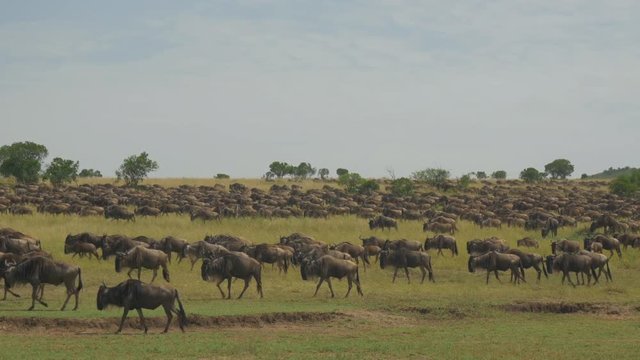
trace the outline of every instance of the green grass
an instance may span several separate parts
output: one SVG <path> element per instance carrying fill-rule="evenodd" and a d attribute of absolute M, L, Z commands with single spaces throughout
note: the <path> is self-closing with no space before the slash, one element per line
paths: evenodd
<path fill-rule="evenodd" d="M 95 297 L 98 286 L 104 281 L 111 286 L 126 278 L 125 273 L 115 274 L 113 260 L 106 262 L 71 258 L 63 253 L 64 238 L 69 233 L 88 231 L 100 234 L 146 235 L 158 238 L 171 234 L 193 241 L 202 239 L 205 234 L 228 233 L 243 236 L 255 242 L 277 242 L 280 236 L 296 232 L 304 232 L 326 242 L 349 241 L 359 243 L 358 237 L 375 234 L 382 237 L 424 240 L 420 222 L 412 221 L 400 222 L 398 232 L 371 232 L 365 220 L 352 216 L 324 219 L 225 219 L 221 222 L 190 222 L 187 216 L 176 215 L 154 218 L 140 218 L 134 223 L 109 221 L 99 217 L 86 218 L 37 214 L 33 216 L 0 215 L 0 226 L 10 226 L 42 240 L 44 248 L 60 260 L 81 266 L 84 284 L 78 311 L 58 311 L 64 298 L 63 289 L 49 286 L 44 290 L 50 309 L 36 305 L 36 312 L 23 311 L 30 305 L 28 288 L 17 288 L 22 297 L 0 302 L 0 317 L 95 318 L 114 318 L 113 329 L 93 331 L 89 334 L 71 329 L 29 330 L 38 336 L 30 336 L 29 348 L 12 345 L 30 333 L 26 330 L 0 337 L 6 356 L 53 358 L 157 357 L 208 358 L 212 357 L 271 358 L 293 357 L 402 358 L 602 358 L 632 358 L 639 343 L 634 337 L 638 330 L 638 315 L 633 311 L 617 317 L 598 314 L 574 314 L 570 315 L 506 313 L 495 305 L 529 301 L 550 302 L 593 302 L 635 307 L 640 296 L 639 255 L 636 250 L 628 249 L 621 258 L 611 258 L 614 283 L 574 288 L 561 285 L 557 275 L 536 283 L 533 272 L 527 271 L 528 283 L 517 286 L 508 283 L 508 276 L 504 276 L 502 285 L 491 278 L 489 285 L 484 284 L 484 273 L 471 274 L 466 271 L 467 256 L 463 246 L 467 240 L 495 235 L 505 238 L 513 248 L 517 239 L 538 234 L 514 228 L 482 229 L 468 222 L 462 222 L 456 235 L 461 253 L 460 257 L 437 256 L 432 252 L 436 283 L 420 284 L 417 270 L 412 273 L 412 283 L 408 284 L 403 276 L 391 285 L 391 271 L 374 267 L 360 273 L 365 297 L 340 298 L 346 291 L 346 281 L 333 283 L 339 298 L 331 299 L 327 288 L 323 287 L 316 298 L 312 296 L 316 284 L 302 281 L 297 270 L 282 276 L 268 266 L 263 271 L 264 299 L 258 299 L 253 282 L 242 300 L 222 300 L 216 287 L 199 279 L 199 262 L 192 272 L 186 262 L 170 265 L 172 285 L 179 289 L 187 313 L 216 316 L 300 311 L 305 312 L 342 312 L 350 315 L 328 323 L 280 324 L 258 328 L 189 329 L 185 335 L 172 328 L 168 336 L 155 335 L 162 329 L 153 327 L 149 336 L 143 336 L 131 329 L 123 336 L 112 336 L 120 309 L 96 310 Z M 560 237 L 577 238 L 580 228 L 561 228 Z M 542 254 L 550 253 L 549 240 L 541 240 L 541 248 L 533 251 Z M 405 311 L 411 307 L 431 309 L 428 315 Z M 144 311 L 149 316 L 163 316 L 162 310 Z M 235 282 L 232 291 L 236 296 L 241 289 L 241 282 Z M 148 281 L 151 273 L 143 271 L 142 279 Z"/>

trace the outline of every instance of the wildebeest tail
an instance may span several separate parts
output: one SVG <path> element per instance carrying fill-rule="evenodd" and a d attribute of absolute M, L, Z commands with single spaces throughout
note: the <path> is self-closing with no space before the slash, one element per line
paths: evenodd
<path fill-rule="evenodd" d="M 78 285 L 76 289 L 77 293 L 78 292 L 83 288 L 83 285 L 81 275 L 81 268 L 78 268 Z"/>
<path fill-rule="evenodd" d="M 181 328 L 188 325 L 188 320 L 182 303 L 179 297 L 179 295 L 178 290 L 175 290 L 175 295 L 178 305 L 178 314 L 179 322 L 181 326 Z"/>
<path fill-rule="evenodd" d="M 359 268 L 356 268 L 356 280 L 359 284 L 360 283 L 359 274 Z"/>
<path fill-rule="evenodd" d="M 611 273 L 609 266 L 609 260 L 608 258 L 606 262 L 607 272 L 611 281 L 613 281 Z"/>
<path fill-rule="evenodd" d="M 456 255 L 457 257 L 458 253 L 457 242 L 454 242 L 453 245 L 453 251 L 454 255 Z"/>

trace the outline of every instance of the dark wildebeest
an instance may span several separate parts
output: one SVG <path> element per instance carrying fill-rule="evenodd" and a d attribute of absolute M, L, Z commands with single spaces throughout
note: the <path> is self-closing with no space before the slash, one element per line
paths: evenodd
<path fill-rule="evenodd" d="M 369 220 L 369 226 L 370 230 L 378 229 L 382 229 L 383 230 L 386 228 L 391 231 L 391 228 L 398 229 L 397 221 L 395 219 L 391 218 L 381 215 Z"/>
<path fill-rule="evenodd" d="M 583 273 L 582 282 L 584 286 L 584 274 L 586 274 L 588 279 L 588 283 L 590 286 L 592 271 L 595 276 L 595 272 L 592 268 L 592 261 L 590 256 L 573 253 L 564 253 L 559 255 L 551 255 L 547 256 L 547 262 L 548 272 L 551 273 L 555 270 L 563 272 L 562 283 L 563 285 L 566 277 L 572 286 L 576 286 L 572 281 L 569 272 L 576 272 L 576 278 L 579 284 L 578 274 Z"/>
<path fill-rule="evenodd" d="M 458 255 L 458 250 L 456 241 L 454 237 L 440 234 L 432 238 L 426 238 L 424 245 L 424 250 L 434 249 L 438 249 L 437 255 L 443 255 L 442 249 L 450 249 L 453 257 L 454 256 Z"/>
<path fill-rule="evenodd" d="M 261 266 L 258 261 L 241 252 L 229 252 L 217 258 L 205 258 L 201 267 L 201 276 L 204 281 L 214 280 L 223 298 L 225 298 L 225 294 L 219 285 L 226 279 L 228 282 L 228 293 L 226 297 L 229 300 L 231 296 L 231 282 L 234 277 L 244 280 L 244 287 L 237 299 L 240 299 L 248 287 L 252 277 L 257 282 L 257 291 L 262 299 L 263 295 L 261 276 Z"/>
<path fill-rule="evenodd" d="M 157 208 L 148 206 L 143 206 L 135 209 L 134 213 L 135 215 L 146 216 L 152 216 L 156 217 L 160 215 L 161 214 L 161 210 Z"/>
<path fill-rule="evenodd" d="M 614 234 L 613 237 L 619 240 L 619 241 L 623 246 L 625 250 L 629 245 L 633 246 L 636 241 L 640 241 L 640 235 L 636 234 L 633 234 L 626 233 L 622 234 Z"/>
<path fill-rule="evenodd" d="M 603 228 L 605 233 L 613 231 L 617 231 L 622 228 L 621 224 L 611 215 L 607 214 L 603 214 L 595 219 L 592 223 L 590 227 L 590 232 L 592 233 L 596 230 L 601 227 Z"/>
<path fill-rule="evenodd" d="M 453 235 L 457 229 L 455 223 L 432 222 L 428 222 L 423 224 L 423 232 L 431 231 L 435 233 L 447 233 Z"/>
<path fill-rule="evenodd" d="M 590 239 L 589 245 L 594 242 L 598 242 L 598 243 L 602 244 L 602 248 L 605 250 L 609 250 L 612 257 L 614 249 L 619 257 L 622 257 L 620 242 L 618 239 L 611 237 L 599 234 Z M 585 238 L 585 244 L 587 241 Z"/>
<path fill-rule="evenodd" d="M 11 238 L 3 236 L 0 236 L 0 252 L 8 252 L 16 254 L 25 254 L 32 251 L 37 250 L 42 250 L 40 241 L 38 240 L 17 238 Z"/>
<path fill-rule="evenodd" d="M 496 278 L 499 282 L 498 271 L 502 271 L 511 270 L 511 281 L 518 283 L 521 281 L 526 282 L 522 275 L 523 270 L 520 258 L 516 255 L 499 253 L 495 251 L 491 251 L 485 254 L 477 256 L 470 256 L 468 262 L 468 268 L 469 272 L 475 272 L 476 268 L 479 267 L 487 270 L 486 280 L 486 284 L 488 284 L 490 273 L 494 272 Z"/>
<path fill-rule="evenodd" d="M 163 305 L 167 318 L 167 322 L 163 333 L 167 332 L 173 317 L 172 313 L 175 313 L 178 317 L 180 329 L 184 332 L 184 328 L 187 324 L 187 318 L 177 290 L 160 286 L 145 284 L 138 280 L 129 279 L 122 282 L 114 287 L 109 288 L 103 283 L 99 288 L 97 295 L 97 309 L 102 310 L 108 306 L 113 305 L 124 308 L 124 310 L 119 327 L 116 333 L 120 333 L 129 310 L 135 309 L 138 313 L 142 325 L 146 334 L 148 329 L 141 309 L 155 309 Z M 178 311 L 175 307 L 175 302 L 178 302 Z"/>
<path fill-rule="evenodd" d="M 528 237 L 525 237 L 525 238 L 518 240 L 517 241 L 517 246 L 520 247 L 528 247 L 539 248 L 539 244 L 537 240 L 532 239 Z"/>
<path fill-rule="evenodd" d="M 135 214 L 126 208 L 122 206 L 117 205 L 113 205 L 106 208 L 104 212 L 104 217 L 108 219 L 120 220 L 135 221 Z"/>
<path fill-rule="evenodd" d="M 250 246 L 243 248 L 243 252 L 255 259 L 260 263 L 277 264 L 279 271 L 280 272 L 284 271 L 285 275 L 287 273 L 289 265 L 291 262 L 291 258 L 293 254 L 277 245 L 273 244 L 268 244 L 259 244 L 255 246 Z"/>
<path fill-rule="evenodd" d="M 556 237 L 558 232 L 559 222 L 557 219 L 553 218 L 548 218 L 544 226 L 541 230 L 541 234 L 543 238 L 546 238 L 548 234 L 550 234 L 555 237 L 555 235 Z"/>
<path fill-rule="evenodd" d="M 184 257 L 189 258 L 191 265 L 191 271 L 196 263 L 199 259 L 206 257 L 214 256 L 218 256 L 221 251 L 225 253 L 229 250 L 220 245 L 211 244 L 202 240 L 196 242 L 192 244 L 187 244 L 183 249 L 179 262 L 181 262 Z"/>
<path fill-rule="evenodd" d="M 45 257 L 34 257 L 23 261 L 17 265 L 9 267 L 4 274 L 5 285 L 10 288 L 17 284 L 30 284 L 32 287 L 32 306 L 27 310 L 33 310 L 36 301 L 45 306 L 49 306 L 37 296 L 42 284 L 51 284 L 56 286 L 64 282 L 67 292 L 67 297 L 61 309 L 64 310 L 71 296 L 75 294 L 75 306 L 73 310 L 77 310 L 79 293 L 83 286 L 81 276 L 81 271 L 79 267 L 55 261 Z M 78 286 L 74 288 L 76 276 L 78 279 Z"/>
<path fill-rule="evenodd" d="M 477 255 L 484 254 L 491 251 L 504 252 L 509 249 L 509 247 L 504 240 L 493 237 L 486 239 L 477 239 L 471 240 L 467 242 L 467 251 L 469 255 Z"/>
<path fill-rule="evenodd" d="M 184 247 L 189 243 L 186 240 L 177 238 L 173 236 L 167 236 L 159 240 L 151 247 L 157 250 L 160 250 L 164 252 L 168 255 L 168 260 L 171 264 L 172 252 L 174 252 L 180 257 L 182 256 Z"/>
<path fill-rule="evenodd" d="M 331 296 L 335 297 L 331 281 L 331 277 L 341 279 L 347 276 L 348 286 L 348 290 L 344 298 L 347 298 L 352 288 L 352 283 L 356 284 L 357 291 L 359 295 L 363 295 L 359 279 L 358 266 L 353 261 L 337 259 L 328 255 L 315 259 L 305 258 L 301 263 L 301 275 L 303 280 L 307 280 L 314 277 L 319 277 L 320 279 L 316 287 L 314 294 L 315 297 L 319 289 L 323 282 L 326 281 L 331 292 Z"/>
<path fill-rule="evenodd" d="M 252 242 L 246 239 L 237 236 L 222 234 L 218 235 L 207 235 L 203 240 L 211 244 L 221 245 L 230 251 L 234 251 L 239 252 L 245 246 L 251 246 Z"/>
<path fill-rule="evenodd" d="M 202 222 L 214 220 L 221 220 L 220 215 L 216 212 L 208 209 L 202 208 L 198 208 L 191 211 L 190 216 L 190 221 L 194 221 L 198 219 L 202 220 Z"/>
<path fill-rule="evenodd" d="M 70 246 L 77 242 L 89 243 L 94 245 L 97 248 L 102 248 L 102 240 L 103 236 L 97 235 L 92 233 L 85 232 L 73 235 L 68 234 L 65 240 L 65 246 Z"/>
<path fill-rule="evenodd" d="M 509 249 L 504 253 L 509 254 L 517 255 L 520 259 L 523 270 L 533 267 L 537 273 L 537 280 L 540 281 L 542 272 L 546 276 L 544 277 L 548 278 L 548 274 L 544 265 L 544 259 L 542 255 L 531 253 L 526 253 L 519 249 Z M 522 273 L 523 280 L 525 277 L 524 270 Z"/>
<path fill-rule="evenodd" d="M 366 272 L 366 264 L 369 264 L 369 262 L 365 252 L 365 248 L 363 246 L 352 244 L 349 242 L 344 242 L 329 246 L 329 250 L 337 250 L 350 255 L 355 261 L 359 266 L 359 259 L 362 259 L 365 270 Z"/>
<path fill-rule="evenodd" d="M 590 256 L 592 261 L 591 266 L 594 271 L 597 269 L 599 270 L 597 275 L 593 273 L 595 281 L 594 284 L 598 283 L 599 278 L 604 270 L 606 282 L 612 281 L 611 271 L 609 265 L 609 258 L 601 253 L 597 253 L 584 250 L 580 250 L 578 254 Z M 593 244 L 598 244 L 597 242 Z"/>
<path fill-rule="evenodd" d="M 103 260 L 107 260 L 110 256 L 114 255 L 119 252 L 127 252 L 137 246 L 149 247 L 150 246 L 146 243 L 138 241 L 135 241 L 125 236 L 119 235 L 104 235 L 101 242 L 102 254 Z"/>
<path fill-rule="evenodd" d="M 77 255 L 81 257 L 88 255 L 90 259 L 93 254 L 99 262 L 100 258 L 96 248 L 92 243 L 76 242 L 68 246 L 65 243 L 64 252 L 66 254 L 73 253 L 72 259 Z"/>
<path fill-rule="evenodd" d="M 397 274 L 399 268 L 403 268 L 407 277 L 408 283 L 410 283 L 410 277 L 408 269 L 409 267 L 413 268 L 418 267 L 422 274 L 421 284 L 423 283 L 428 271 L 430 281 L 435 283 L 431 262 L 431 258 L 429 254 L 424 252 L 408 250 L 404 248 L 400 248 L 399 250 L 383 250 L 380 254 L 380 266 L 382 270 L 387 266 L 394 266 L 394 273 L 392 283 L 395 282 Z"/>
<path fill-rule="evenodd" d="M 130 269 L 127 274 L 130 279 L 131 277 L 131 272 L 137 269 L 138 275 L 138 280 L 140 280 L 141 271 L 142 267 L 153 270 L 153 276 L 151 280 L 151 284 L 157 276 L 158 268 L 162 267 L 162 274 L 164 279 L 168 282 L 170 282 L 170 275 L 167 265 L 168 257 L 163 251 L 145 248 L 141 246 L 137 246 L 125 253 L 117 253 L 115 260 L 115 269 L 117 273 L 121 272 L 123 267 L 128 267 Z"/>
<path fill-rule="evenodd" d="M 395 250 L 404 249 L 414 251 L 420 251 L 424 250 L 423 248 L 423 244 L 419 241 L 403 239 L 397 240 L 386 240 L 381 248 L 384 250 Z"/>
<path fill-rule="evenodd" d="M 580 250 L 580 246 L 579 242 L 570 240 L 569 240 L 564 239 L 559 241 L 555 241 L 551 243 L 551 249 L 553 254 L 556 255 L 558 250 L 563 252 L 566 253 L 575 253 L 579 251 Z"/>

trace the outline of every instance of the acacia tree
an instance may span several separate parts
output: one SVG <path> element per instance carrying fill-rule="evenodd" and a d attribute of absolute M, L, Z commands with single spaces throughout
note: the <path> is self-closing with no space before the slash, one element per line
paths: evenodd
<path fill-rule="evenodd" d="M 288 174 L 291 170 L 291 165 L 285 162 L 275 161 L 269 165 L 269 170 L 272 174 L 278 178 L 281 178 Z"/>
<path fill-rule="evenodd" d="M 482 171 L 478 171 L 474 173 L 477 179 L 482 180 L 487 178 L 487 176 L 486 172 Z"/>
<path fill-rule="evenodd" d="M 557 159 L 545 165 L 545 172 L 549 174 L 554 179 L 565 179 L 573 173 L 574 167 L 569 160 L 565 159 Z"/>
<path fill-rule="evenodd" d="M 42 162 L 48 156 L 48 149 L 43 145 L 27 141 L 25 142 L 18 142 L 0 147 L 0 173 L 4 176 L 14 176 L 19 183 L 34 183 L 38 181 L 42 166 Z"/>
<path fill-rule="evenodd" d="M 417 181 L 422 181 L 428 183 L 428 184 L 440 189 L 445 188 L 448 179 L 450 175 L 449 171 L 444 169 L 438 168 L 428 168 L 423 170 L 417 171 L 412 174 L 412 177 Z"/>
<path fill-rule="evenodd" d="M 133 155 L 125 159 L 119 168 L 116 172 L 117 180 L 123 179 L 127 186 L 136 186 L 142 180 L 147 177 L 148 173 L 152 172 L 158 169 L 159 167 L 156 161 L 150 159 L 145 151 L 138 155 Z"/>
<path fill-rule="evenodd" d="M 502 170 L 497 170 L 499 171 L 494 171 L 491 175 L 492 178 L 497 179 L 506 179 L 507 175 L 506 171 Z"/>
<path fill-rule="evenodd" d="M 350 172 L 346 169 L 342 168 L 338 168 L 336 171 L 337 176 L 340 177 L 344 175 L 349 173 Z"/>
<path fill-rule="evenodd" d="M 54 186 L 59 186 L 64 183 L 68 183 L 72 181 L 75 181 L 78 175 L 79 163 L 78 161 L 74 162 L 73 160 L 63 159 L 59 157 L 56 157 L 47 168 L 43 175 L 43 179 L 49 180 Z"/>
<path fill-rule="evenodd" d="M 536 169 L 532 167 L 531 167 L 524 169 L 520 174 L 520 178 L 526 182 L 530 183 L 539 181 L 543 179 L 544 177 L 544 173 L 542 173 Z"/>

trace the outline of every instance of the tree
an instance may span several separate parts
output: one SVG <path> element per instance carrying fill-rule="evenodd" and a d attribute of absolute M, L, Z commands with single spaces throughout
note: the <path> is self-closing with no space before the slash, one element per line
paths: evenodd
<path fill-rule="evenodd" d="M 147 177 L 148 173 L 155 171 L 159 168 L 158 164 L 153 160 L 149 159 L 147 152 L 143 152 L 139 155 L 133 155 L 125 159 L 119 168 L 116 172 L 117 180 L 123 179 L 128 186 L 135 186 L 146 177 Z"/>
<path fill-rule="evenodd" d="M 391 194 L 398 196 L 408 196 L 413 194 L 414 190 L 414 182 L 409 179 L 404 177 L 392 181 L 391 186 Z"/>
<path fill-rule="evenodd" d="M 28 142 L 18 142 L 0 147 L 0 173 L 4 176 L 14 176 L 19 183 L 34 183 L 38 181 L 42 166 L 42 161 L 48 156 L 48 151 L 46 147 L 42 145 L 26 141 Z"/>
<path fill-rule="evenodd" d="M 337 176 L 340 177 L 343 175 L 347 174 L 350 172 L 346 169 L 342 168 L 338 168 L 336 171 Z"/>
<path fill-rule="evenodd" d="M 270 172 L 278 178 L 281 178 L 290 173 L 291 169 L 291 165 L 285 162 L 273 161 L 269 166 L 269 168 Z"/>
<path fill-rule="evenodd" d="M 450 175 L 449 171 L 439 168 L 429 168 L 414 172 L 411 176 L 417 181 L 422 181 L 427 183 L 437 188 L 441 189 L 445 188 L 448 179 Z"/>
<path fill-rule="evenodd" d="M 554 179 L 565 179 L 573 173 L 574 167 L 569 160 L 565 159 L 557 159 L 545 165 L 545 172 L 549 174 Z"/>
<path fill-rule="evenodd" d="M 524 169 L 520 174 L 520 178 L 526 182 L 530 183 L 539 181 L 543 179 L 543 174 L 536 169 L 532 167 L 531 167 Z"/>
<path fill-rule="evenodd" d="M 306 179 L 307 177 L 311 177 L 316 173 L 316 169 L 312 167 L 310 163 L 306 162 L 301 162 L 295 169 L 292 174 L 298 179 Z"/>
<path fill-rule="evenodd" d="M 99 170 L 89 169 L 82 169 L 78 175 L 78 177 L 102 177 L 102 175 L 100 171 Z"/>
<path fill-rule="evenodd" d="M 360 186 L 364 180 L 358 173 L 344 173 L 338 178 L 338 182 L 345 187 L 346 191 L 350 193 L 357 193 Z"/>
<path fill-rule="evenodd" d="M 318 174 L 322 180 L 326 180 L 330 172 L 329 173 L 329 169 L 325 168 L 322 168 L 318 170 Z"/>
<path fill-rule="evenodd" d="M 581 179 L 588 179 L 589 175 L 588 177 L 588 174 L 584 173 L 581 175 Z"/>
<path fill-rule="evenodd" d="M 506 179 L 507 175 L 506 171 L 502 170 L 497 170 L 499 171 L 494 171 L 491 175 L 492 178 L 497 179 Z"/>
<path fill-rule="evenodd" d="M 487 176 L 486 172 L 482 171 L 478 171 L 474 173 L 477 179 L 482 180 L 487 178 Z"/>
<path fill-rule="evenodd" d="M 471 179 L 470 175 L 466 174 L 459 178 L 458 180 L 458 187 L 462 189 L 467 189 L 471 181 Z"/>
<path fill-rule="evenodd" d="M 378 190 L 379 190 L 379 185 L 377 181 L 373 179 L 370 179 L 362 181 L 358 187 L 357 192 L 361 194 L 370 194 Z"/>
<path fill-rule="evenodd" d="M 630 173 L 622 175 L 618 177 L 610 183 L 610 190 L 615 194 L 622 196 L 636 196 L 640 194 L 640 169 L 634 169 Z"/>
<path fill-rule="evenodd" d="M 227 174 L 221 173 L 219 173 L 215 175 L 215 178 L 218 179 L 228 179 L 231 177 Z"/>
<path fill-rule="evenodd" d="M 68 183 L 72 181 L 75 181 L 78 175 L 79 163 L 78 161 L 74 162 L 73 160 L 63 159 L 59 157 L 56 157 L 47 168 L 43 175 L 43 178 L 50 181 L 54 186 L 59 186 L 64 183 Z"/>

